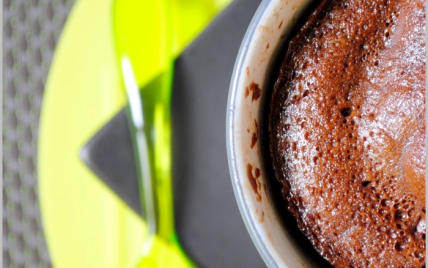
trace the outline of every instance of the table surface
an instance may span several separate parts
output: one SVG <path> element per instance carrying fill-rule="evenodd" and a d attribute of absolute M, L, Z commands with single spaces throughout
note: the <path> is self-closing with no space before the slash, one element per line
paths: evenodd
<path fill-rule="evenodd" d="M 3 0 L 3 61 L 3 166 L 3 267 L 52 267 L 44 238 L 38 199 L 37 174 L 37 146 L 40 112 L 47 75 L 49 70 L 54 51 L 66 19 L 73 5 L 76 0 Z"/>

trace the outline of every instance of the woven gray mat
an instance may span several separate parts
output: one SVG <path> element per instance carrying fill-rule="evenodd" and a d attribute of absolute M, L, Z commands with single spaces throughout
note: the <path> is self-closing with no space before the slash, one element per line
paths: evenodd
<path fill-rule="evenodd" d="M 3 46 L 4 63 L 3 74 L 3 209 L 3 267 L 9 268 L 20 267 L 52 267 L 43 234 L 38 198 L 37 175 L 37 146 L 39 119 L 45 83 L 55 48 L 66 19 L 75 0 L 3 0 L 4 41 Z"/>

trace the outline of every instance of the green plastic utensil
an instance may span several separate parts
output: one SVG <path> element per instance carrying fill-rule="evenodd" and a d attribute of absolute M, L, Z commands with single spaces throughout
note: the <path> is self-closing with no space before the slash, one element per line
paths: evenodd
<path fill-rule="evenodd" d="M 44 93 L 39 132 L 38 155 L 38 179 L 40 204 L 45 235 L 53 267 L 60 268 L 92 267 L 101 268 L 133 268 L 140 255 L 142 238 L 147 232 L 147 224 L 92 173 L 80 160 L 79 153 L 83 145 L 125 105 L 126 100 L 118 67 L 112 28 L 112 10 L 113 0 L 77 0 L 68 18 L 54 55 Z M 200 33 L 216 14 L 228 4 L 231 0 L 171 0 L 173 12 L 173 56 L 177 57 L 196 36 Z M 145 14 L 135 8 L 132 12 L 139 13 L 139 21 L 128 30 L 140 38 L 139 46 L 146 40 L 148 28 L 141 28 L 141 21 L 146 20 Z M 147 61 L 147 65 L 143 65 L 143 77 L 136 75 L 143 85 L 150 81 L 160 73 L 160 67 Z M 146 42 L 140 49 L 155 51 L 151 42 Z M 140 2 L 152 2 L 146 0 Z"/>
<path fill-rule="evenodd" d="M 113 25 L 117 56 L 128 101 L 127 110 L 128 117 L 131 124 L 131 138 L 136 162 L 141 204 L 148 229 L 144 239 L 142 257 L 136 267 L 190 267 L 194 266 L 179 245 L 174 228 L 171 181 L 170 110 L 170 99 L 171 95 L 173 63 L 172 50 L 172 25 L 170 24 L 171 12 L 169 0 L 146 1 L 130 0 L 116 0 L 114 4 L 113 19 Z M 162 71 L 153 80 L 146 84 L 142 77 L 147 77 L 147 72 L 153 69 Z M 147 29 L 148 33 L 143 35 L 136 34 L 135 27 L 142 29 Z M 145 17 L 145 24 L 141 24 L 141 16 Z"/>

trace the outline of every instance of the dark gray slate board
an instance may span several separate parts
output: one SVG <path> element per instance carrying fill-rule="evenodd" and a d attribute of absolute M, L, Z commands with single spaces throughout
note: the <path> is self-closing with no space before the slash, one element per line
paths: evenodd
<path fill-rule="evenodd" d="M 265 266 L 248 234 L 238 209 L 232 188 L 227 162 L 225 130 L 226 108 L 231 75 L 240 44 L 253 15 L 261 1 L 257 0 L 236 0 L 213 21 L 208 27 L 182 54 L 176 61 L 172 102 L 174 203 L 176 227 L 181 244 L 199 267 L 249 267 L 261 267 Z M 123 109 L 87 143 L 82 150 L 82 159 L 93 171 L 103 181 L 131 207 L 137 212 L 141 212 L 139 201 L 135 168 L 126 115 Z"/>

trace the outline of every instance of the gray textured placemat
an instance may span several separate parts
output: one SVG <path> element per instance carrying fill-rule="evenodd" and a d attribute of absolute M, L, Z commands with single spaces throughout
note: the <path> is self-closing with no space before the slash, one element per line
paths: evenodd
<path fill-rule="evenodd" d="M 44 87 L 54 51 L 65 21 L 75 0 L 3 0 L 3 20 L 4 30 L 3 53 L 4 57 L 3 80 L 3 214 L 3 267 L 52 267 L 43 234 L 38 201 L 37 172 L 37 146 L 39 119 Z"/>

